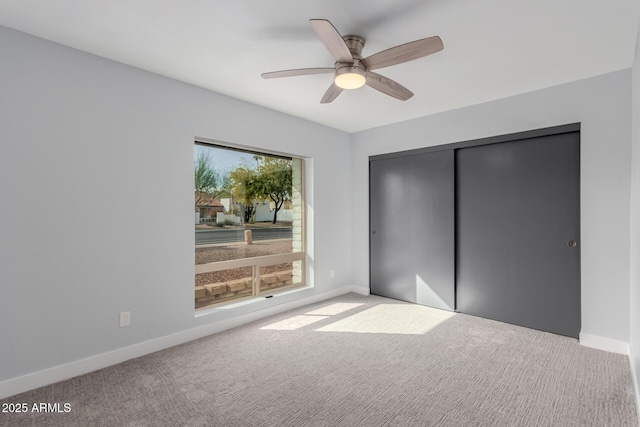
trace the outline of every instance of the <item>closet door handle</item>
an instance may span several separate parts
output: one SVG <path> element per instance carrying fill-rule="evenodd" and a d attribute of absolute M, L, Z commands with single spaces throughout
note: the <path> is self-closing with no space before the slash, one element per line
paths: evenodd
<path fill-rule="evenodd" d="M 573 240 L 569 240 L 567 243 L 568 246 L 571 247 L 576 247 L 577 245 L 577 241 Z"/>

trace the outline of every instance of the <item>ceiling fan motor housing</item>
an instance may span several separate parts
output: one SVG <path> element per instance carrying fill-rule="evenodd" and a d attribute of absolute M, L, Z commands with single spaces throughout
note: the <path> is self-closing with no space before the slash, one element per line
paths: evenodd
<path fill-rule="evenodd" d="M 359 64 L 362 58 L 361 54 L 365 41 L 362 37 L 355 35 L 348 35 L 343 37 L 343 39 L 353 58 L 353 63 L 336 62 L 335 64 L 334 81 L 338 87 L 349 90 L 350 89 L 356 89 L 363 86 L 366 82 L 366 70 L 363 65 Z"/>
<path fill-rule="evenodd" d="M 362 59 L 361 53 L 365 43 L 365 39 L 359 36 L 355 35 L 346 35 L 348 36 L 343 36 L 343 40 L 351 53 L 354 59 Z"/>

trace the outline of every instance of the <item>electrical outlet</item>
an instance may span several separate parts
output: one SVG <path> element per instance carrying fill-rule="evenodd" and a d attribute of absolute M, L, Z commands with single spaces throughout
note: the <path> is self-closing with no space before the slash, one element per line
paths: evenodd
<path fill-rule="evenodd" d="M 335 271 L 336 270 L 332 269 L 329 272 L 329 274 L 331 279 L 335 278 Z"/>
<path fill-rule="evenodd" d="M 119 321 L 120 327 L 125 327 L 130 325 L 130 312 L 128 311 L 124 312 L 122 312 L 121 311 Z"/>

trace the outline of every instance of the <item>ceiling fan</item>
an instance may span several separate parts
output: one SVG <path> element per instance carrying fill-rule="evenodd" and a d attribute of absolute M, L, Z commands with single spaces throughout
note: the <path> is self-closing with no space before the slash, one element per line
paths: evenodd
<path fill-rule="evenodd" d="M 364 58 L 360 55 L 366 41 L 362 37 L 355 35 L 342 36 L 328 20 L 320 19 L 311 19 L 310 23 L 317 36 L 336 60 L 334 67 L 309 68 L 286 70 L 265 73 L 261 74 L 264 79 L 316 74 L 334 73 L 334 81 L 321 99 L 321 103 L 331 103 L 345 89 L 356 89 L 361 87 L 365 84 L 381 92 L 403 101 L 412 97 L 413 93 L 402 85 L 390 79 L 372 71 L 378 69 L 414 60 L 437 52 L 443 49 L 443 43 L 439 36 L 429 37 L 393 47 Z"/>

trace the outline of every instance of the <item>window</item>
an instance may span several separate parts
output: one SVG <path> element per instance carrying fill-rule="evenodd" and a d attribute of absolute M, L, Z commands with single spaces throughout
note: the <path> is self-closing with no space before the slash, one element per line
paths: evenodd
<path fill-rule="evenodd" d="M 304 208 L 304 163 L 302 159 L 239 149 L 197 141 L 194 148 L 195 268 L 195 309 L 227 303 L 258 296 L 266 296 L 305 284 Z"/>

